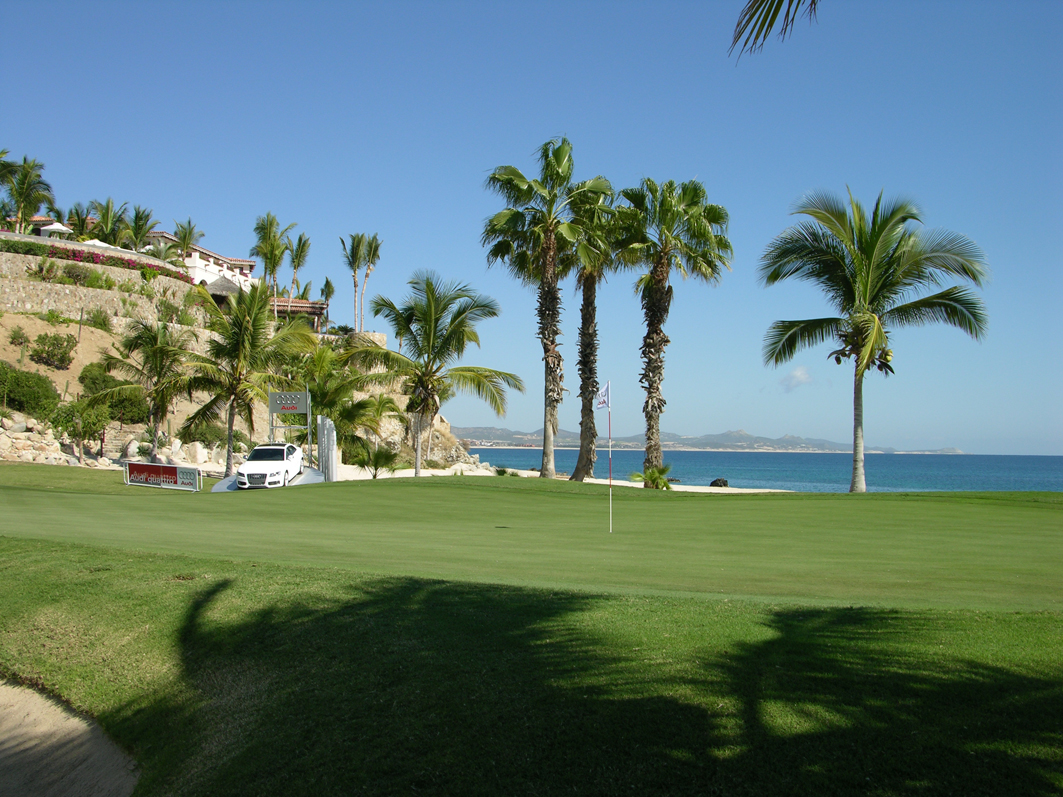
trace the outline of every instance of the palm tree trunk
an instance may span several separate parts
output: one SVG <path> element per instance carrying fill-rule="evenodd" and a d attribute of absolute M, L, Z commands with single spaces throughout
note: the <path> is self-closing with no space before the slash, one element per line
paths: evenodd
<path fill-rule="evenodd" d="M 866 485 L 864 467 L 864 445 L 862 387 L 865 374 L 858 362 L 855 369 L 854 388 L 854 398 L 853 402 L 854 412 L 853 461 L 852 479 L 850 489 L 850 493 L 866 493 Z"/>
<path fill-rule="evenodd" d="M 434 421 L 434 414 L 428 418 L 428 428 L 426 454 L 425 456 L 426 462 L 431 460 L 431 451 Z"/>
<path fill-rule="evenodd" d="M 594 414 L 594 403 L 598 390 L 596 363 L 598 347 L 598 338 L 596 322 L 596 279 L 587 275 L 582 282 L 581 324 L 579 341 L 578 368 L 580 379 L 581 415 L 580 432 L 580 448 L 577 462 L 570 480 L 582 482 L 587 477 L 593 478 L 596 459 L 596 441 L 597 435 Z"/>
<path fill-rule="evenodd" d="M 362 283 L 360 305 L 360 315 L 358 323 L 358 331 L 360 332 L 364 331 L 364 295 L 366 288 L 368 277 L 371 270 L 368 265 Z"/>
<path fill-rule="evenodd" d="M 414 417 L 416 429 L 414 435 L 415 463 L 415 477 L 419 477 L 421 466 L 421 446 L 422 416 L 420 412 L 416 412 Z"/>
<path fill-rule="evenodd" d="M 544 428 L 542 465 L 540 473 L 541 478 L 555 478 L 554 439 L 558 429 L 558 407 L 563 397 L 563 359 L 557 347 L 561 301 L 557 280 L 555 241 L 548 235 L 543 243 L 544 251 L 544 268 L 539 287 L 538 313 L 539 317 L 539 334 L 544 353 Z"/>
<path fill-rule="evenodd" d="M 352 274 L 354 287 L 354 314 L 353 327 L 356 332 L 359 331 L 358 326 L 358 309 L 359 305 L 358 302 L 359 296 L 358 287 L 358 278 L 357 273 L 355 270 Z"/>
<path fill-rule="evenodd" d="M 161 423 L 160 419 L 152 417 L 152 439 L 149 457 L 151 463 L 157 463 L 157 455 L 159 444 L 159 438 L 161 431 Z"/>
<path fill-rule="evenodd" d="M 236 414 L 236 400 L 234 396 L 230 401 L 227 416 L 227 438 L 226 461 L 224 476 L 226 478 L 232 475 L 233 471 L 233 451 L 234 425 Z"/>
<path fill-rule="evenodd" d="M 662 261 L 655 265 L 651 274 L 651 283 L 645 288 L 642 299 L 647 331 L 641 349 L 645 365 L 639 379 L 647 392 L 643 410 L 646 423 L 646 445 L 643 472 L 663 467 L 663 458 L 660 441 L 659 416 L 664 410 L 666 404 L 661 391 L 664 369 L 664 349 L 670 341 L 663 331 L 663 326 L 669 313 L 672 290 L 668 282 L 668 261 Z M 644 486 L 651 487 L 650 480 L 645 480 Z"/>

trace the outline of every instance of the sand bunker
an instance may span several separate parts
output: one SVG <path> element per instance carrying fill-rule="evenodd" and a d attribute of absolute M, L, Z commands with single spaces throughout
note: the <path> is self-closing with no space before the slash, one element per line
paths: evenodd
<path fill-rule="evenodd" d="M 107 737 L 99 727 L 76 714 L 59 702 L 26 688 L 0 682 L 0 797 L 31 795 L 38 797 L 128 797 L 133 791 L 137 781 L 135 762 Z"/>

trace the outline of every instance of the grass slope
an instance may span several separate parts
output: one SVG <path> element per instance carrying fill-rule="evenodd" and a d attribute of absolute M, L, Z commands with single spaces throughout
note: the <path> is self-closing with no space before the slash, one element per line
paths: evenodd
<path fill-rule="evenodd" d="M 511 478 L 437 478 L 353 482 L 248 493 L 190 494 L 123 486 L 119 474 L 23 465 L 0 466 L 1 534 L 146 550 L 344 568 L 372 573 L 573 589 L 696 594 L 912 608 L 1063 609 L 1063 496 L 1056 494 L 809 494 L 721 496 L 622 489 L 614 492 L 615 533 L 607 534 L 607 493 L 604 487 Z"/>

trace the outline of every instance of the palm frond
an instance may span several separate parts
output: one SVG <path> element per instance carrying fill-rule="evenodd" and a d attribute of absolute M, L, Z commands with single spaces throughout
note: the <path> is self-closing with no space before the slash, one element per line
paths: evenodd
<path fill-rule="evenodd" d="M 777 321 L 773 323 L 766 334 L 763 349 L 764 364 L 777 366 L 789 361 L 800 350 L 818 345 L 829 339 L 838 337 L 845 322 L 840 318 L 821 318 L 795 321 Z"/>

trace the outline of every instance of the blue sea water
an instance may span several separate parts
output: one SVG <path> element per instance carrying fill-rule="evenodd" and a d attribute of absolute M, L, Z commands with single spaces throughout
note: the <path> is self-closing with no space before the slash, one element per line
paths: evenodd
<path fill-rule="evenodd" d="M 866 488 L 874 492 L 944 491 L 1063 491 L 1063 456 L 870 454 L 865 456 Z M 776 489 L 809 492 L 846 492 L 851 480 L 852 456 L 846 453 L 801 453 L 665 451 L 664 462 L 672 466 L 669 475 L 685 485 L 708 485 L 718 477 L 727 479 L 730 487 Z M 520 468 L 538 468 L 541 464 L 541 448 L 474 448 L 470 451 L 495 467 Z M 613 479 L 627 481 L 632 473 L 642 470 L 643 452 L 639 450 L 613 451 Z M 570 449 L 555 450 L 555 467 L 558 472 L 572 472 L 579 452 Z M 608 477 L 608 452 L 600 449 L 594 475 L 599 478 Z"/>

